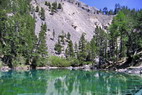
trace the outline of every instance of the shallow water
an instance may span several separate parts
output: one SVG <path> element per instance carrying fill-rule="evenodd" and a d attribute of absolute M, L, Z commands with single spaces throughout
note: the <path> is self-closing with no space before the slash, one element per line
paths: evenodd
<path fill-rule="evenodd" d="M 75 70 L 77 71 L 65 70 L 33 70 L 31 71 L 26 71 L 20 72 L 14 71 L 4 72 L 0 72 L 0 95 L 124 95 L 128 94 L 129 95 L 133 95 L 141 89 L 142 89 L 142 77 L 138 76 L 123 74 L 118 73 L 114 72 L 98 71 L 83 71 Z"/>

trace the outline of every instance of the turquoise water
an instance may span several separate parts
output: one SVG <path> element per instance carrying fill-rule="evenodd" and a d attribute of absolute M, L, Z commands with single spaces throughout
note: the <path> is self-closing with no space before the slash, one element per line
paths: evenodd
<path fill-rule="evenodd" d="M 18 72 L 14 71 L 4 72 L 0 72 L 0 95 L 132 95 L 142 88 L 142 77 L 138 76 L 123 74 L 118 73 L 114 72 L 96 71 L 82 71 L 76 70 L 78 71 L 62 70 L 33 70 L 31 71 L 24 71 Z"/>

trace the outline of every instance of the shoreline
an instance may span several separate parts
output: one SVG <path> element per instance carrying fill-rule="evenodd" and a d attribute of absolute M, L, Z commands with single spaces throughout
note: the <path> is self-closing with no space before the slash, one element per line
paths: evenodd
<path fill-rule="evenodd" d="M 116 72 L 124 73 L 129 74 L 135 74 L 142 75 L 142 67 L 128 67 L 130 68 L 121 69 L 117 69 Z"/>
<path fill-rule="evenodd" d="M 94 70 L 100 70 L 111 71 L 115 71 L 121 73 L 131 74 L 142 75 L 142 66 L 138 67 L 131 67 L 123 69 L 110 70 L 106 69 L 95 69 L 90 65 L 85 65 L 83 66 L 75 67 L 69 66 L 71 67 L 53 67 L 49 66 L 45 67 L 38 67 L 34 70 L 48 70 L 61 69 L 76 70 L 83 70 L 87 71 Z M 20 71 L 28 71 L 33 69 L 29 68 L 29 66 L 19 67 L 15 67 L 17 68 L 12 69 L 7 66 L 4 66 L 0 68 L 0 71 L 5 72 L 7 72 L 11 70 Z"/>

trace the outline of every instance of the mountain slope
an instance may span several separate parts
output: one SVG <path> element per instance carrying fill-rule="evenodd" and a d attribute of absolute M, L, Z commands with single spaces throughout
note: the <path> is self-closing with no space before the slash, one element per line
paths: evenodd
<path fill-rule="evenodd" d="M 71 35 L 71 40 L 72 40 L 74 44 L 76 42 L 77 44 L 82 33 L 84 33 L 86 34 L 85 38 L 89 41 L 91 40 L 94 34 L 96 26 L 98 26 L 104 29 L 104 31 L 111 22 L 113 17 L 113 16 L 102 15 L 101 13 L 98 13 L 98 11 L 96 8 L 90 7 L 79 1 L 75 0 L 32 0 L 32 2 L 31 3 L 35 10 L 36 6 L 38 6 L 40 10 L 41 6 L 45 11 L 45 21 L 41 20 L 40 17 L 39 12 L 34 12 L 33 15 L 36 19 L 36 24 L 35 31 L 36 35 L 38 35 L 40 31 L 40 26 L 41 28 L 42 23 L 46 23 L 48 28 L 47 35 L 46 39 L 47 41 L 48 50 L 50 54 L 54 54 L 54 46 L 55 44 L 58 40 L 58 36 L 62 34 L 66 34 L 69 32 Z M 51 3 L 55 1 L 62 4 L 62 9 L 58 10 L 57 11 L 57 12 L 52 15 L 51 16 L 51 12 L 48 7 L 48 6 L 45 5 L 45 1 L 50 2 L 52 2 Z M 53 30 L 55 33 L 55 38 L 53 38 Z M 66 48 L 66 45 L 63 46 Z"/>

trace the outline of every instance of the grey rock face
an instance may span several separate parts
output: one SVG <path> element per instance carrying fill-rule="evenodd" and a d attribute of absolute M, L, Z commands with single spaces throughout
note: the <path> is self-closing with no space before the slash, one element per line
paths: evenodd
<path fill-rule="evenodd" d="M 45 21 L 41 21 L 39 13 L 35 12 L 34 11 L 34 16 L 36 20 L 36 23 L 35 32 L 38 37 L 41 27 L 42 23 L 46 23 L 47 25 L 47 37 L 46 37 L 49 54 L 55 54 L 54 47 L 55 44 L 58 40 L 58 36 L 62 34 L 62 33 L 66 34 L 69 32 L 71 35 L 71 40 L 72 40 L 74 44 L 76 42 L 77 44 L 79 40 L 82 33 L 84 33 L 86 34 L 85 38 L 86 36 L 87 41 L 90 41 L 92 38 L 94 34 L 96 26 L 98 26 L 104 29 L 104 28 L 108 27 L 112 20 L 113 16 L 109 16 L 100 14 L 97 14 L 97 9 L 93 7 L 91 7 L 77 0 L 32 0 L 31 4 L 35 9 L 37 5 L 40 8 L 44 8 L 45 12 Z M 47 6 L 45 5 L 45 1 L 52 2 L 50 3 L 54 2 L 61 3 L 63 9 L 57 10 L 57 12 L 52 15 L 50 14 L 51 12 Z M 53 30 L 55 32 L 55 36 L 53 39 Z M 66 44 L 63 46 L 66 47 Z"/>

